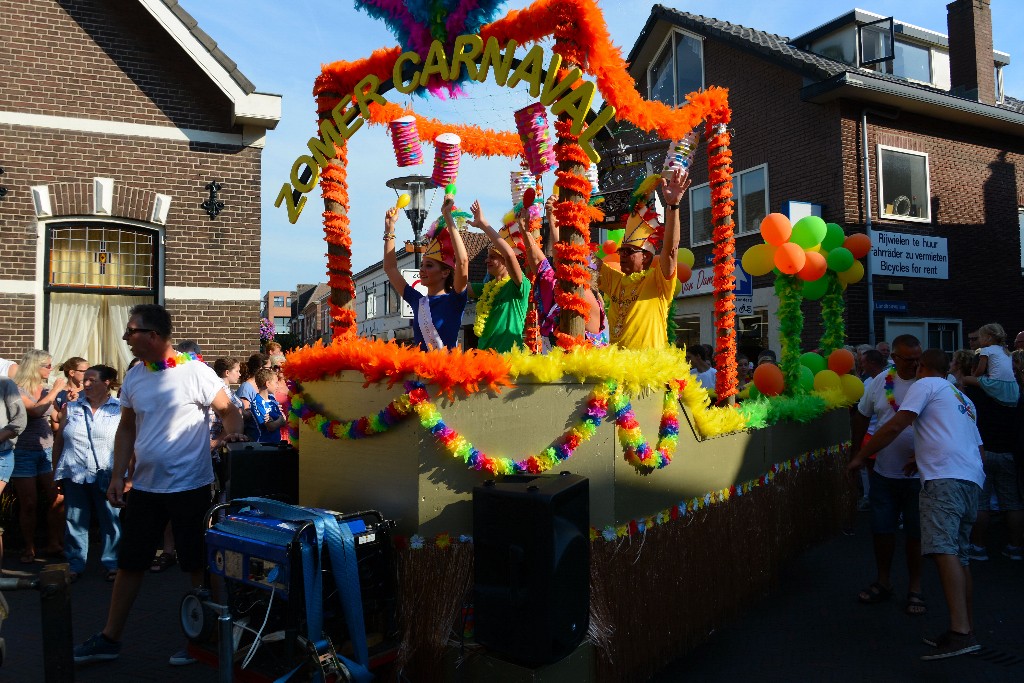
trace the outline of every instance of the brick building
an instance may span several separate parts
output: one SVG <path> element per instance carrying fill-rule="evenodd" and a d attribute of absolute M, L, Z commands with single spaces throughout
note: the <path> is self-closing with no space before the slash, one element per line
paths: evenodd
<path fill-rule="evenodd" d="M 246 353 L 258 345 L 261 154 L 266 131 L 275 127 L 280 117 L 280 96 L 261 94 L 175 0 L 0 0 L 0 165 L 5 171 L 0 183 L 8 192 L 0 200 L 0 356 L 18 358 L 28 347 L 48 348 L 57 361 L 75 354 L 124 369 L 131 356 L 121 339 L 130 306 L 139 302 L 163 302 L 176 318 L 176 337 L 197 339 L 208 356 Z M 220 185 L 215 202 L 211 196 L 213 181 Z"/>
<path fill-rule="evenodd" d="M 280 290 L 269 290 L 264 295 L 261 301 L 260 316 L 271 320 L 275 327 L 275 334 L 288 334 L 292 316 L 291 311 L 292 299 L 296 292 Z"/>
<path fill-rule="evenodd" d="M 1009 54 L 992 50 L 990 0 L 958 0 L 948 6 L 949 36 L 857 9 L 793 39 L 656 5 L 629 56 L 631 72 L 644 96 L 675 104 L 691 91 L 714 84 L 728 88 L 732 112 L 735 215 L 738 255 L 760 240 L 758 225 L 767 212 L 817 213 L 855 233 L 872 229 L 877 247 L 866 278 L 847 289 L 847 337 L 853 343 L 880 341 L 910 331 L 927 344 L 950 350 L 966 346 L 966 333 L 987 322 L 1000 321 L 1011 335 L 1024 328 L 1024 312 L 1009 303 L 1024 298 L 1021 208 L 1024 204 L 1024 103 L 1002 93 L 1000 70 L 1010 63 Z M 711 291 L 700 276 L 710 280 L 710 207 L 706 147 L 702 146 L 692 171 L 693 185 L 682 205 L 682 243 L 696 253 L 695 275 L 676 307 L 682 344 L 713 341 Z M 611 227 L 635 179 L 651 169 L 660 171 L 667 144 L 623 125 L 602 152 L 601 180 Z M 750 354 L 765 346 L 779 350 L 772 277 L 755 278 L 749 311 L 738 316 L 739 347 Z M 820 339 L 820 306 L 805 301 L 804 346 L 810 350 Z"/>

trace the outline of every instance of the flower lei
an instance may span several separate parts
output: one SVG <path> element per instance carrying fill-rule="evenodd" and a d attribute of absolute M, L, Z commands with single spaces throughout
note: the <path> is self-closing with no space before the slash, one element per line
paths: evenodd
<path fill-rule="evenodd" d="M 179 366 L 191 361 L 197 360 L 201 362 L 203 359 L 201 355 L 194 353 L 188 353 L 180 352 L 159 362 L 148 362 L 144 365 L 152 372 L 158 372 Z"/>
<path fill-rule="evenodd" d="M 288 407 L 289 428 L 293 435 L 297 432 L 299 420 L 306 423 L 329 439 L 352 440 L 364 438 L 385 432 L 411 414 L 411 405 L 407 393 L 397 397 L 375 415 L 361 417 L 351 421 L 330 419 L 309 405 L 297 387 Z"/>
<path fill-rule="evenodd" d="M 896 370 L 894 367 L 889 369 L 885 376 L 884 385 L 884 391 L 887 400 L 894 413 L 899 412 L 900 408 L 899 404 L 896 403 L 894 395 L 894 379 L 896 375 Z"/>
<path fill-rule="evenodd" d="M 476 304 L 476 318 L 474 324 L 474 333 L 478 338 L 484 336 L 484 331 L 491 309 L 493 302 L 501 288 L 510 281 L 510 276 L 508 275 L 498 280 L 491 280 L 484 284 L 483 291 L 479 299 Z"/>

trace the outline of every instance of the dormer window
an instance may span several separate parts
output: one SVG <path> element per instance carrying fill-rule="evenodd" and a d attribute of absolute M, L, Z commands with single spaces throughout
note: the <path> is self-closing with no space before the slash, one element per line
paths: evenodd
<path fill-rule="evenodd" d="M 671 106 L 684 102 L 687 94 L 702 89 L 704 85 L 702 38 L 673 28 L 648 69 L 649 99 L 660 101 Z"/>

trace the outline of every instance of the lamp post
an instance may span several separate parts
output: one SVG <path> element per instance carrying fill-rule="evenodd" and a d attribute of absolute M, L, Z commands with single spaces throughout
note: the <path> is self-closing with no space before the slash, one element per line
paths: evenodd
<path fill-rule="evenodd" d="M 414 238 L 411 244 L 415 257 L 415 267 L 420 268 L 422 255 L 425 246 L 422 241 L 422 233 L 427 214 L 425 199 L 425 191 L 433 188 L 433 183 L 430 177 L 421 175 L 412 175 L 395 178 L 387 181 L 386 185 L 397 192 L 403 191 L 410 194 L 410 202 L 405 212 L 412 225 Z M 409 242 L 406 249 L 409 250 Z"/>

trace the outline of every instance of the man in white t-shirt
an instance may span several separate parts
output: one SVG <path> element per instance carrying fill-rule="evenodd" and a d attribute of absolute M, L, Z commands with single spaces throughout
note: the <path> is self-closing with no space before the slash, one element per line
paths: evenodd
<path fill-rule="evenodd" d="M 921 548 L 918 500 L 921 484 L 917 474 L 907 475 L 904 470 L 915 454 L 913 429 L 907 429 L 892 443 L 878 452 L 873 465 L 868 467 L 871 525 L 877 573 L 875 582 L 858 594 L 858 600 L 866 605 L 887 601 L 893 594 L 891 571 L 900 516 L 902 512 L 909 581 L 906 612 L 914 616 L 925 614 L 926 607 L 921 591 Z M 901 335 L 893 340 L 891 357 L 895 363 L 866 383 L 866 390 L 851 419 L 851 426 L 854 460 L 868 436 L 895 416 L 908 390 L 915 380 L 922 351 L 919 340 L 911 335 Z M 878 361 L 883 363 L 880 352 L 872 350 Z"/>
<path fill-rule="evenodd" d="M 124 510 L 118 567 L 105 629 L 74 649 L 75 663 L 117 659 L 127 618 L 167 523 L 171 524 L 181 570 L 190 572 L 193 588 L 201 585 L 205 563 L 203 520 L 210 505 L 213 474 L 207 416 L 211 406 L 224 423 L 223 441 L 244 441 L 241 413 L 232 405 L 224 389 L 224 381 L 195 354 L 177 353 L 171 345 L 172 319 L 163 307 L 153 303 L 133 307 L 123 337 L 136 357 L 143 361 L 126 373 L 120 397 L 121 418 L 115 439 L 113 477 L 106 494 L 109 503 Z M 186 653 L 178 653 L 170 659 L 172 664 L 191 663 Z"/>
<path fill-rule="evenodd" d="M 18 367 L 17 363 L 8 359 L 0 358 L 0 377 L 5 377 L 13 379 L 17 371 Z"/>
<path fill-rule="evenodd" d="M 930 348 L 921 355 L 917 381 L 907 392 L 898 412 L 877 431 L 850 463 L 852 469 L 862 466 L 868 457 L 889 445 L 909 426 L 914 425 L 915 462 L 923 483 L 920 495 L 922 554 L 931 556 L 936 563 L 950 612 L 950 629 L 940 636 L 923 640 L 937 649 L 921 658 L 927 660 L 946 658 L 980 650 L 974 634 L 971 610 L 972 581 L 969 566 L 968 550 L 971 527 L 977 515 L 978 501 L 984 482 L 982 441 L 976 425 L 976 409 L 972 401 L 946 380 L 949 364 L 945 352 Z"/>

